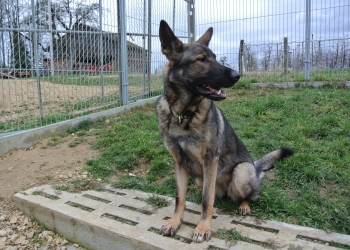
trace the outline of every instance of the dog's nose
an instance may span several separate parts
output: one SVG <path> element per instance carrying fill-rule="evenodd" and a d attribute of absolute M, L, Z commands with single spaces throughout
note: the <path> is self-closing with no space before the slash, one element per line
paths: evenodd
<path fill-rule="evenodd" d="M 234 71 L 231 72 L 231 77 L 233 81 L 237 82 L 240 78 L 240 74 L 238 72 Z"/>

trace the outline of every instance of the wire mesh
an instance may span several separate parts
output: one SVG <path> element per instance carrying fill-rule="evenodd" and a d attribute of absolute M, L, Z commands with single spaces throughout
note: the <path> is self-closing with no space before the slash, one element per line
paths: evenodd
<path fill-rule="evenodd" d="M 305 12 L 306 0 L 215 0 L 196 1 L 194 5 L 192 0 L 135 0 L 131 1 L 75 0 L 0 0 L 0 133 L 4 133 L 42 126 L 122 105 L 122 96 L 123 84 L 121 74 L 127 72 L 127 94 L 129 103 L 163 93 L 161 74 L 167 59 L 161 53 L 158 35 L 159 21 L 165 19 L 182 41 L 187 42 L 193 32 L 197 38 L 210 26 L 214 26 L 214 34 L 210 46 L 221 63 L 242 71 L 243 75 L 241 82 L 260 82 L 305 81 L 303 72 L 305 64 Z M 311 33 L 310 56 L 311 81 L 342 82 L 350 80 L 350 21 L 350 2 L 345 0 L 319 0 L 311 2 Z M 118 18 L 126 23 L 126 51 L 120 51 L 121 36 Z M 121 16 L 118 6 L 119 2 L 125 2 L 125 16 Z M 195 27 L 189 16 L 190 12 L 195 16 Z M 126 60 L 126 69 L 120 68 Z"/>
<path fill-rule="evenodd" d="M 199 37 L 208 27 L 213 26 L 214 30 L 214 35 L 211 43 L 211 47 L 221 62 L 239 70 L 240 61 L 243 74 L 241 82 L 301 82 L 305 81 L 304 75 L 305 53 L 305 28 L 306 2 L 311 0 L 239 0 L 235 1 L 225 0 L 196 1 L 196 36 Z M 310 51 L 311 81 L 341 82 L 350 81 L 350 25 L 350 2 L 345 0 L 330 1 L 326 0 L 311 1 L 311 38 Z"/>
<path fill-rule="evenodd" d="M 169 0 L 165 1 L 159 0 L 155 1 L 145 0 L 136 0 L 126 6 L 126 21 L 128 25 L 127 35 L 129 41 L 135 44 L 140 48 L 143 48 L 143 52 L 137 49 L 128 52 L 129 64 L 128 71 L 129 69 L 129 90 L 134 90 L 134 94 L 130 94 L 130 98 L 133 100 L 141 99 L 161 94 L 163 90 L 163 84 L 161 76 L 163 68 L 166 62 L 166 58 L 161 52 L 158 34 L 160 20 L 164 19 L 169 23 L 177 36 L 181 37 L 186 43 L 188 38 L 187 15 L 187 2 L 182 0 Z"/>
<path fill-rule="evenodd" d="M 129 102 L 158 95 L 163 91 L 160 68 L 165 64 L 165 57 L 161 55 L 158 34 L 159 21 L 164 18 L 175 27 L 177 33 L 187 35 L 187 2 L 180 0 L 145 0 L 125 1 L 125 16 L 119 16 L 126 21 L 126 57 L 120 56 L 120 28 L 118 24 L 119 7 L 119 1 L 83 0 L 18 0 L 14 2 L 9 0 L 1 0 L 0 6 L 0 133 L 33 128 L 50 124 L 122 105 L 121 94 L 122 85 L 120 71 L 127 71 Z M 123 60 L 127 60 L 127 70 L 121 68 Z"/>

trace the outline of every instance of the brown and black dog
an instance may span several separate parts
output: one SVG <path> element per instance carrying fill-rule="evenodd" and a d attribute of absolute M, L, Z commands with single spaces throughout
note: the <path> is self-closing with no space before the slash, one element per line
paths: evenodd
<path fill-rule="evenodd" d="M 163 226 L 161 230 L 163 235 L 174 235 L 180 226 L 184 214 L 189 176 L 193 177 L 196 183 L 202 190 L 202 210 L 199 222 L 193 233 L 193 241 L 200 242 L 211 239 L 211 222 L 215 197 L 222 197 L 227 196 L 240 203 L 239 212 L 242 215 L 250 214 L 250 208 L 247 201 L 257 199 L 260 193 L 260 180 L 264 170 L 271 168 L 274 162 L 294 153 L 291 149 L 283 148 L 274 151 L 254 162 L 243 143 L 237 136 L 228 122 L 213 100 L 224 100 L 227 96 L 221 88 L 231 87 L 239 80 L 240 75 L 232 69 L 222 65 L 216 60 L 216 56 L 208 47 L 214 29 L 209 28 L 194 44 L 183 44 L 175 35 L 167 23 L 163 19 L 160 23 L 159 34 L 162 52 L 168 60 L 164 70 L 164 93 L 160 98 L 157 105 L 158 124 L 162 139 L 165 146 L 173 158 L 176 177 L 176 195 L 175 214 Z"/>

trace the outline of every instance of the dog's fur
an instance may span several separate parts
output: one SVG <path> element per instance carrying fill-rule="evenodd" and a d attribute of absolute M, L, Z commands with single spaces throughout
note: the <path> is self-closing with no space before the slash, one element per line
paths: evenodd
<path fill-rule="evenodd" d="M 160 97 L 157 105 L 158 123 L 161 136 L 165 146 L 173 158 L 176 177 L 176 197 L 175 212 L 172 218 L 167 221 L 161 230 L 163 235 L 174 235 L 180 226 L 184 213 L 189 176 L 193 177 L 197 185 L 202 188 L 202 210 L 199 222 L 193 233 L 193 241 L 200 242 L 211 239 L 211 221 L 215 196 L 220 198 L 226 196 L 237 202 L 241 202 L 238 210 L 241 215 L 250 214 L 249 200 L 255 200 L 260 194 L 260 179 L 264 171 L 272 167 L 273 162 L 292 154 L 292 150 L 286 148 L 276 149 L 254 163 L 244 144 L 237 136 L 219 109 L 214 104 L 213 100 L 222 100 L 226 98 L 225 92 L 219 89 L 223 87 L 231 87 L 239 80 L 240 75 L 232 69 L 222 65 L 217 61 L 214 53 L 207 47 L 211 38 L 214 29 L 210 28 L 193 44 L 184 44 L 178 39 L 165 21 L 161 21 L 159 31 L 162 52 L 169 61 L 164 70 L 164 95 Z"/>

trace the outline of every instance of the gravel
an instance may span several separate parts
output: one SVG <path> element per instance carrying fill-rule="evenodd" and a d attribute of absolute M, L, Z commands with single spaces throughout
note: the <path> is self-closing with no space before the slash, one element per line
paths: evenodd
<path fill-rule="evenodd" d="M 77 146 L 72 148 L 71 144 L 81 137 L 74 134 L 67 135 L 61 136 L 57 136 L 45 139 L 33 146 L 26 149 L 17 150 L 13 150 L 0 157 L 0 250 L 18 250 L 22 249 L 51 250 L 78 250 L 83 248 L 46 229 L 44 225 L 39 224 L 25 215 L 15 207 L 12 198 L 15 193 L 23 191 L 35 186 L 39 186 L 48 184 L 72 192 L 78 192 L 86 190 L 94 189 L 104 184 L 99 179 L 95 180 L 84 170 L 87 161 L 97 156 L 99 153 L 91 148 L 91 144 L 96 138 L 93 136 L 85 136 L 83 141 Z"/>
<path fill-rule="evenodd" d="M 26 249 L 35 250 L 80 250 L 84 249 L 77 244 L 69 243 L 66 239 L 51 231 L 49 231 L 39 224 L 26 216 L 19 210 L 8 200 L 4 199 L 0 201 L 0 250 L 22 250 Z"/>

